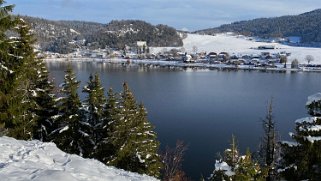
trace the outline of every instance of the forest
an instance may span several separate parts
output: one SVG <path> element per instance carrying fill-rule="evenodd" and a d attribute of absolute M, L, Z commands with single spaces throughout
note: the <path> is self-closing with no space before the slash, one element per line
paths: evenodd
<path fill-rule="evenodd" d="M 127 46 L 136 46 L 136 41 L 146 41 L 148 46 L 163 47 L 177 47 L 183 44 L 182 39 L 174 28 L 164 25 L 157 25 L 155 26 L 146 22 L 138 20 L 128 20 L 112 21 L 107 24 L 79 21 L 54 21 L 38 18 L 23 16 L 22 18 L 29 23 L 34 33 L 41 50 L 65 54 L 73 52 L 76 48 L 85 47 L 92 49 L 104 48 L 108 47 L 110 48 L 123 49 Z"/>
<path fill-rule="evenodd" d="M 312 46 L 315 45 L 320 45 L 321 39 L 321 34 L 319 31 L 321 27 L 321 9 L 316 10 L 298 15 L 284 16 L 272 18 L 261 18 L 252 20 L 235 22 L 234 23 L 222 25 L 218 27 L 197 31 L 198 33 L 213 34 L 223 32 L 233 32 L 248 36 L 254 36 L 262 38 L 275 38 L 290 37 L 292 36 L 297 37 L 301 37 L 301 43 Z"/>

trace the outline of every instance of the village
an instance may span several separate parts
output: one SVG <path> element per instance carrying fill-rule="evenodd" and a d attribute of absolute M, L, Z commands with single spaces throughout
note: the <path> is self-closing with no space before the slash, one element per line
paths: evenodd
<path fill-rule="evenodd" d="M 58 59 L 75 60 L 81 60 L 85 59 L 88 61 L 111 62 L 116 62 L 122 60 L 121 62 L 131 63 L 140 62 L 138 63 L 148 64 L 150 63 L 154 65 L 161 61 L 163 65 L 177 65 L 187 67 L 216 67 L 239 68 L 250 68 L 289 69 L 320 70 L 321 66 L 310 64 L 313 61 L 314 57 L 306 57 L 307 64 L 300 64 L 298 60 L 296 59 L 290 61 L 288 57 L 292 54 L 269 44 L 265 45 L 262 44 L 256 47 L 251 47 L 252 53 L 215 52 L 214 50 L 209 52 L 202 51 L 198 52 L 197 46 L 193 46 L 192 51 L 186 52 L 185 47 L 148 47 L 147 42 L 138 40 L 135 46 L 125 46 L 125 48 L 121 50 L 113 48 L 98 49 L 92 50 L 84 47 L 76 49 L 73 53 L 67 54 L 61 54 L 49 52 L 45 52 L 41 53 L 41 56 L 48 60 Z"/>

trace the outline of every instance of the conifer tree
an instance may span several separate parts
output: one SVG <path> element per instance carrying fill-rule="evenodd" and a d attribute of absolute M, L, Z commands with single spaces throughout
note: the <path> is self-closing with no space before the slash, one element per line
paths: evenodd
<path fill-rule="evenodd" d="M 111 87 L 108 91 L 108 96 L 104 111 L 104 116 L 102 128 L 102 137 L 101 141 L 97 143 L 97 149 L 94 150 L 94 157 L 99 160 L 105 163 L 109 162 L 112 158 L 111 157 L 116 154 L 116 149 L 113 143 L 116 139 L 117 133 L 117 125 L 120 121 L 120 112 L 119 99 L 118 94 L 114 93 L 113 89 Z"/>
<path fill-rule="evenodd" d="M 54 87 L 53 82 L 49 80 L 48 71 L 43 60 L 39 59 L 36 59 L 36 66 L 40 68 L 37 69 L 37 78 L 35 82 L 36 89 L 34 90 L 36 94 L 34 98 L 37 104 L 37 106 L 34 111 L 35 111 L 38 117 L 37 122 L 37 124 L 34 131 L 34 138 L 45 142 L 47 141 L 51 141 L 49 136 L 51 132 L 55 130 L 53 117 L 58 114 L 58 108 L 57 108 L 55 99 L 56 97 L 53 91 Z"/>
<path fill-rule="evenodd" d="M 247 148 L 246 155 L 240 157 L 238 161 L 237 167 L 235 169 L 235 175 L 234 180 L 239 181 L 245 181 L 249 180 L 264 181 L 265 179 L 265 175 L 266 175 L 265 171 L 261 169 L 259 164 L 256 162 L 252 160 L 251 151 L 248 149 Z"/>
<path fill-rule="evenodd" d="M 237 148 L 236 140 L 233 134 L 230 147 L 231 146 L 230 148 L 225 150 L 223 158 L 219 160 L 216 160 L 215 167 L 215 171 L 214 169 L 212 176 L 211 174 L 210 180 L 215 181 L 232 180 L 235 176 L 235 170 L 234 170 L 237 164 L 239 156 L 239 152 Z"/>
<path fill-rule="evenodd" d="M 86 154 L 89 155 L 93 154 L 95 149 L 97 148 L 97 144 L 101 141 L 102 141 L 103 132 L 104 122 L 104 108 L 106 103 L 106 99 L 104 93 L 104 89 L 101 84 L 98 74 L 97 73 L 94 77 L 90 75 L 88 84 L 83 88 L 83 92 L 87 93 L 88 94 L 86 99 L 84 103 L 87 118 L 86 122 L 88 122 L 90 126 L 89 134 L 92 139 L 93 143 L 93 145 L 88 145 L 88 147 L 92 147 L 93 150 Z"/>
<path fill-rule="evenodd" d="M 229 165 L 233 168 L 235 167 L 238 161 L 239 156 L 239 152 L 237 146 L 236 139 L 234 135 L 232 135 L 231 143 L 230 146 L 231 146 L 230 149 L 226 149 L 224 152 L 224 155 L 223 160 Z"/>
<path fill-rule="evenodd" d="M 211 174 L 210 180 L 215 181 L 221 181 L 225 180 L 238 181 L 256 180 L 261 181 L 265 180 L 266 176 L 266 171 L 265 171 L 261 169 L 259 164 L 254 161 L 251 156 L 251 154 L 249 150 L 247 150 L 246 155 L 242 156 L 239 155 L 239 150 L 238 152 L 236 141 L 234 136 L 232 136 L 231 146 L 230 149 L 225 150 L 223 158 L 220 160 L 216 160 L 215 167 L 215 171 L 214 169 L 212 176 Z"/>
<path fill-rule="evenodd" d="M 92 142 L 90 135 L 86 132 L 89 131 L 88 124 L 86 124 L 83 111 L 81 109 L 81 102 L 78 95 L 77 90 L 79 86 L 80 82 L 76 80 L 76 77 L 70 66 L 66 69 L 66 74 L 64 79 L 64 83 L 61 90 L 65 97 L 60 98 L 59 109 L 59 117 L 57 120 L 57 129 L 52 133 L 54 138 L 53 140 L 57 145 L 61 149 L 69 153 L 78 154 L 82 156 L 88 156 L 83 154 L 88 153 L 91 148 L 85 147 Z"/>
<path fill-rule="evenodd" d="M 14 46 L 8 51 L 8 55 L 11 59 L 10 64 L 10 69 L 13 75 L 11 81 L 8 79 L 11 84 L 11 92 L 8 92 L 7 97 L 9 102 L 7 112 L 11 116 L 7 118 L 7 125 L 9 128 L 9 136 L 11 136 L 20 139 L 29 139 L 33 138 L 33 130 L 36 124 L 38 118 L 37 114 L 33 110 L 33 108 L 37 107 L 37 104 L 33 98 L 36 96 L 35 87 L 35 82 L 37 69 L 36 67 L 30 68 L 34 63 L 36 55 L 35 54 L 32 46 L 34 42 L 33 36 L 28 25 L 20 18 L 15 18 L 16 25 L 12 31 L 16 32 L 17 36 L 10 38 L 11 42 L 10 43 Z"/>
<path fill-rule="evenodd" d="M 36 57 L 36 53 L 32 45 L 36 42 L 30 28 L 22 18 L 18 18 L 19 24 L 17 31 L 20 36 L 20 40 L 18 46 L 17 46 L 22 53 L 19 57 L 23 57 L 24 62 L 23 67 L 21 70 L 24 74 L 21 76 L 23 81 L 20 82 L 25 88 L 19 90 L 25 90 L 23 104 L 27 104 L 28 108 L 26 112 L 30 116 L 31 114 L 31 119 L 27 119 L 27 122 L 32 123 L 32 127 L 29 131 L 32 133 L 32 137 L 44 141 L 49 141 L 47 138 L 48 134 L 53 130 L 52 125 L 50 117 L 57 114 L 57 110 L 55 106 L 53 90 L 53 85 L 51 81 L 49 81 L 47 69 L 42 59 Z"/>
<path fill-rule="evenodd" d="M 0 64 L 0 85 L 0 126 L 7 130 L 7 135 L 20 139 L 25 139 L 38 138 L 35 133 L 39 126 L 38 122 L 40 117 L 39 110 L 49 110 L 49 107 L 45 107 L 40 103 L 48 101 L 41 101 L 42 98 L 46 99 L 47 94 L 38 93 L 43 91 L 43 86 L 39 85 L 39 73 L 42 72 L 40 67 L 38 65 L 42 60 L 36 58 L 36 54 L 33 46 L 35 40 L 29 26 L 20 17 L 12 17 L 9 12 L 12 11 L 13 6 L 1 6 L 5 2 L 1 0 L 0 3 L 1 7 L 0 8 L 0 57 L 1 55 Z M 7 37 L 6 31 L 10 31 L 11 37 Z M 48 74 L 42 77 L 47 78 Z"/>
<path fill-rule="evenodd" d="M 124 82 L 121 103 L 120 120 L 115 120 L 114 129 L 111 138 L 111 142 L 116 151 L 115 155 L 113 155 L 111 159 L 108 163 L 115 166 L 119 168 L 152 176 L 159 177 L 162 164 L 160 161 L 160 158 L 157 152 L 159 145 L 158 141 L 156 139 L 156 133 L 152 130 L 154 129 L 150 122 L 147 119 L 147 114 L 145 108 L 141 105 L 138 106 L 134 97 L 127 84 Z"/>
<path fill-rule="evenodd" d="M 309 96 L 306 106 L 311 117 L 302 118 L 295 121 L 295 133 L 290 133 L 291 137 L 296 141 L 294 142 L 282 142 L 282 166 L 279 170 L 283 170 L 283 176 L 288 180 L 319 180 L 321 177 L 321 121 L 320 114 L 321 106 L 321 101 L 320 97 L 321 93 L 315 95 Z"/>
<path fill-rule="evenodd" d="M 14 97 L 16 89 L 18 84 L 17 78 L 19 75 L 17 71 L 21 64 L 21 62 L 14 57 L 12 53 L 15 49 L 16 44 L 18 41 L 10 39 L 6 34 L 6 32 L 15 30 L 13 29 L 17 24 L 17 20 L 10 15 L 13 9 L 14 5 L 4 5 L 6 1 L 0 0 L 0 86 L 0 126 L 2 132 L 8 133 L 8 129 L 13 128 L 15 124 L 13 119 L 15 118 L 15 114 L 18 114 L 18 110 L 14 109 L 16 104 L 16 106 L 20 104 L 19 100 Z"/>
<path fill-rule="evenodd" d="M 268 171 L 268 175 L 266 179 L 266 181 L 274 181 L 277 174 L 275 168 L 276 168 L 277 154 L 279 150 L 279 146 L 277 144 L 276 136 L 275 123 L 272 112 L 273 112 L 272 102 L 272 98 L 268 106 L 267 114 L 264 120 L 263 121 L 263 127 L 264 133 L 260 147 L 259 154 L 259 156 L 261 160 L 261 165 L 267 169 Z"/>

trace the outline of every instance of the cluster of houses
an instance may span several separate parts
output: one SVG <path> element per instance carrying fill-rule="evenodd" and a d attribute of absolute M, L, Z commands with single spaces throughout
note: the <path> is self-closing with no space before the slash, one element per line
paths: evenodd
<path fill-rule="evenodd" d="M 228 52 L 195 52 L 191 54 L 186 53 L 183 48 L 179 49 L 175 48 L 168 50 L 164 48 L 163 50 L 156 53 L 150 52 L 150 48 L 145 41 L 138 41 L 136 46 L 132 47 L 127 46 L 122 50 L 110 48 L 92 50 L 84 48 L 78 48 L 75 52 L 68 54 L 61 54 L 49 52 L 44 52 L 44 56 L 47 58 L 81 58 L 104 59 L 118 58 L 125 59 L 137 59 L 175 61 L 180 61 L 188 63 L 202 62 L 203 63 L 216 64 L 241 65 L 250 65 L 262 67 L 275 67 L 275 64 L 280 63 L 286 63 L 287 57 L 290 56 L 290 53 L 284 52 L 272 53 L 267 50 L 275 49 L 275 47 L 270 45 L 257 47 L 258 53 L 256 54 L 231 54 Z"/>
<path fill-rule="evenodd" d="M 207 52 L 190 55 L 186 55 L 183 59 L 183 61 L 188 62 L 207 62 L 211 64 L 222 64 L 243 65 L 251 65 L 256 66 L 271 67 L 275 67 L 275 64 L 280 63 L 286 63 L 288 55 L 290 57 L 290 53 L 285 52 L 271 53 L 267 51 L 264 52 L 262 52 L 255 54 L 230 54 L 227 52 L 222 52 L 218 53 L 214 52 L 205 53 Z"/>

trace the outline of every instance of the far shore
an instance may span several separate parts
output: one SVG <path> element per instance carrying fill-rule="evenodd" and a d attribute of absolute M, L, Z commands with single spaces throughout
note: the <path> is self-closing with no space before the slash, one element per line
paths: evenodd
<path fill-rule="evenodd" d="M 185 70 L 183 69 L 202 70 L 206 69 L 209 70 L 252 70 L 267 71 L 290 72 L 321 72 L 321 67 L 307 67 L 304 65 L 300 65 L 299 68 L 294 69 L 292 68 L 284 68 L 284 64 L 277 64 L 276 67 L 257 67 L 253 65 L 231 65 L 220 63 L 222 64 L 211 64 L 207 62 L 203 61 L 192 63 L 188 63 L 181 61 L 171 61 L 165 60 L 145 59 L 142 60 L 138 59 L 129 59 L 115 58 L 111 59 L 91 58 L 46 58 L 45 61 L 48 62 L 90 62 L 97 63 L 118 64 L 124 66 L 141 66 L 153 68 L 163 68 L 180 69 Z M 287 67 L 291 67 L 291 64 L 287 64 Z"/>

